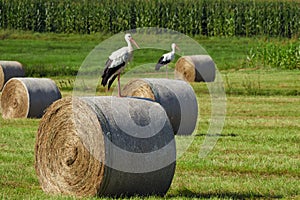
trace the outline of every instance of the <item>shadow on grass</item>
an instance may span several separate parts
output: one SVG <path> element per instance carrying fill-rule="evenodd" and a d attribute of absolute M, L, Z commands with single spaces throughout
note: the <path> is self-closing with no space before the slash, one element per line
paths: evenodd
<path fill-rule="evenodd" d="M 214 137 L 220 137 L 218 136 L 223 137 L 236 137 L 239 135 L 235 133 L 221 134 L 218 133 L 214 134 L 200 133 L 196 133 L 198 134 L 193 135 L 197 137 L 203 137 L 203 136 L 207 137 L 205 136 Z"/>
<path fill-rule="evenodd" d="M 169 195 L 166 198 L 168 199 L 181 197 L 186 198 L 191 198 L 208 199 L 212 198 L 237 199 L 274 199 L 283 198 L 283 196 L 279 195 L 264 195 L 252 193 L 250 193 L 228 192 L 223 192 L 200 193 L 196 193 L 187 189 L 182 189 L 184 190 L 179 190 L 175 193 L 177 194 Z"/>

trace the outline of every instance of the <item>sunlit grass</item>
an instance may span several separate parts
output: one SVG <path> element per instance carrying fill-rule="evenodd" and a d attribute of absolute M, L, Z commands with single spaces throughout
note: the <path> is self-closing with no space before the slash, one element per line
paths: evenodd
<path fill-rule="evenodd" d="M 267 199 L 274 198 L 296 199 L 300 197 L 299 175 L 300 161 L 300 137 L 299 132 L 300 128 L 299 71 L 290 71 L 263 69 L 242 69 L 238 67 L 243 55 L 242 47 L 235 47 L 242 43 L 252 43 L 254 39 L 233 39 L 231 44 L 229 39 L 215 38 L 211 39 L 199 38 L 203 45 L 207 47 L 208 52 L 212 52 L 218 66 L 225 66 L 220 70 L 227 96 L 226 115 L 223 132 L 208 136 L 207 132 L 211 121 L 211 99 L 207 87 L 209 83 L 191 83 L 197 97 L 199 108 L 199 122 L 195 134 L 189 138 L 193 141 L 182 156 L 178 158 L 174 179 L 166 197 L 162 198 L 152 196 L 145 198 L 134 197 L 130 199 L 194 199 L 198 198 L 209 199 L 236 199 L 259 198 Z M 77 199 L 73 197 L 48 195 L 41 190 L 34 168 L 34 156 L 35 138 L 40 119 L 21 119 L 5 120 L 0 117 L 0 199 Z M 47 35 L 47 38 L 39 39 L 45 35 L 29 36 L 29 42 L 33 41 L 31 47 L 26 38 L 9 38 L 0 42 L 1 45 L 7 45 L 7 51 L 1 49 L 1 59 L 23 58 L 22 56 L 14 58 L 14 53 L 25 53 L 24 62 L 27 66 L 38 67 L 40 62 L 50 70 L 52 65 L 59 68 L 64 65 L 64 56 L 62 52 L 70 55 L 66 59 L 74 58 L 73 64 L 69 65 L 75 68 L 93 47 L 98 43 L 93 35 L 88 38 L 76 36 L 75 43 L 66 44 L 73 38 L 60 39 L 64 36 Z M 73 84 L 76 77 L 69 74 L 58 76 L 46 75 L 56 82 L 64 97 L 72 95 Z M 200 148 L 206 137 L 218 137 L 217 142 L 211 152 L 204 158 L 199 157 Z M 49 41 L 56 41 L 53 49 L 49 48 L 48 54 L 57 56 L 56 61 L 48 58 L 46 48 Z M 97 89 L 97 95 L 109 95 L 102 86 Z M 232 64 L 233 69 L 227 70 L 224 63 L 225 59 Z M 222 43 L 229 50 L 224 51 L 217 46 Z M 229 51 L 232 47 L 234 52 L 238 52 L 236 58 Z M 25 52 L 26 44 L 32 53 Z M 81 47 L 81 43 L 86 43 L 86 47 Z M 76 53 L 75 48 L 79 48 L 80 52 Z M 86 199 L 100 199 L 98 198 L 82 198 Z M 9 45 L 16 45 L 16 49 Z"/>
<path fill-rule="evenodd" d="M 200 149 L 206 135 L 210 120 L 211 104 L 209 94 L 197 93 L 200 112 L 200 119 L 197 131 L 192 139 L 192 143 L 184 154 L 178 159 L 174 179 L 166 197 L 171 199 L 192 198 L 260 198 L 292 198 L 300 195 L 299 180 L 299 145 L 300 141 L 299 132 L 299 98 L 295 96 L 261 96 L 227 95 L 227 109 L 225 125 L 222 133 L 218 135 L 218 141 L 208 156 L 203 158 L 198 157 Z M 20 198 L 27 199 L 72 199 L 72 197 L 49 196 L 41 191 L 34 169 L 34 152 L 35 136 L 38 126 L 39 119 L 28 119 L 6 120 L 0 119 L 1 124 L 0 137 L 0 157 L 1 193 L 3 198 L 16 199 Z M 63 91 L 63 96 L 71 95 L 70 91 Z M 153 200 L 159 197 L 148 197 Z"/>

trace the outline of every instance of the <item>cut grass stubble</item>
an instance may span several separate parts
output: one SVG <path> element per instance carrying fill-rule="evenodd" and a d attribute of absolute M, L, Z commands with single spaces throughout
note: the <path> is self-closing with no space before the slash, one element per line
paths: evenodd
<path fill-rule="evenodd" d="M 229 70 L 221 72 L 227 96 L 227 108 L 225 124 L 222 132 L 208 136 L 207 131 L 211 121 L 211 101 L 206 83 L 191 83 L 197 97 L 199 108 L 199 123 L 191 145 L 177 161 L 175 175 L 170 189 L 167 194 L 166 198 L 174 199 L 191 198 L 232 198 L 236 199 L 255 198 L 300 198 L 299 173 L 300 164 L 299 105 L 299 71 L 265 70 L 247 70 Z M 39 119 L 19 119 L 5 120 L 0 117 L 0 198 L 7 199 L 75 199 L 72 197 L 52 196 L 44 193 L 41 189 L 34 168 L 34 150 L 35 138 L 39 123 Z M 64 50 L 64 46 L 70 39 L 65 43 L 63 39 L 55 38 L 63 46 L 56 46 L 56 52 L 51 49 L 41 53 L 37 44 L 45 45 L 45 40 L 38 40 L 31 47 L 26 40 L 12 39 L 2 40 L 0 44 L 6 46 L 6 50 L 0 50 L 2 59 L 19 60 L 27 66 L 33 68 L 44 64 L 51 72 L 51 66 L 55 66 L 60 70 L 64 65 L 64 52 L 70 56 L 67 60 L 73 60 L 69 67 L 76 69 L 90 50 L 97 44 L 92 38 L 78 43 L 69 43 L 74 51 Z M 246 39 L 206 38 L 199 40 L 203 46 L 207 46 L 208 53 L 212 52 L 218 68 L 224 70 L 228 67 L 238 69 L 243 61 L 241 58 L 246 55 L 245 44 L 253 45 L 256 40 L 247 38 Z M 72 89 L 75 77 L 67 73 L 62 76 L 56 76 L 45 74 L 53 79 L 61 90 L 63 97 L 72 95 Z M 209 155 L 201 159 L 197 156 L 205 138 L 218 136 L 218 141 Z M 108 95 L 111 93 L 104 93 L 104 87 L 97 89 L 99 95 Z M 226 42 L 231 50 L 226 53 L 222 49 Z M 47 57 L 47 53 L 55 55 L 57 59 L 53 60 Z M 23 52 L 27 47 L 31 57 Z M 75 52 L 75 48 L 79 48 L 80 56 Z M 147 199 L 160 199 L 156 197 L 147 197 Z M 134 60 L 136 64 L 144 61 Z M 13 48 L 17 42 L 20 46 Z M 74 57 L 68 53 L 74 52 Z M 140 199 L 138 196 L 131 199 Z M 97 198 L 83 198 L 87 199 L 99 199 Z M 87 43 L 84 48 L 82 43 Z M 41 60 L 36 59 L 41 55 Z"/>

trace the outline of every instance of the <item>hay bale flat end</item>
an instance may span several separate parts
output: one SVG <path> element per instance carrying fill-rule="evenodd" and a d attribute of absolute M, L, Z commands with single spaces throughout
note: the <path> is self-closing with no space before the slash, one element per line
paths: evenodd
<path fill-rule="evenodd" d="M 213 82 L 215 79 L 215 73 L 216 69 L 215 64 L 211 57 L 207 55 L 194 55 L 190 56 L 184 56 L 178 59 L 178 60 L 175 65 L 175 78 L 178 79 L 184 80 L 190 82 Z"/>

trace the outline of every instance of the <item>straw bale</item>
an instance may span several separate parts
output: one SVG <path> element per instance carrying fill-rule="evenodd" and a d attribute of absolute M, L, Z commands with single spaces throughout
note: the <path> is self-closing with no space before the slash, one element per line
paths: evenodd
<path fill-rule="evenodd" d="M 58 100 L 49 107 L 41 120 L 37 135 L 35 149 L 35 168 L 41 187 L 45 192 L 53 194 L 64 194 L 78 196 L 111 196 L 116 197 L 138 195 L 165 195 L 170 185 L 174 174 L 176 155 L 174 137 L 170 123 L 164 111 L 158 103 L 132 98 L 101 97 L 69 97 Z M 158 116 L 164 124 L 154 136 L 151 132 L 158 128 L 155 121 L 150 121 L 153 109 L 158 111 Z M 129 124 L 139 125 L 137 129 L 132 128 Z M 157 168 L 153 167 L 160 163 L 166 164 Z M 171 163 L 165 163 L 168 159 Z"/>
<path fill-rule="evenodd" d="M 206 55 L 194 55 L 190 56 L 184 56 L 178 59 L 178 60 L 175 65 L 175 78 L 178 79 L 184 80 L 190 82 L 213 82 L 215 78 L 215 72 L 216 68 L 214 62 L 210 56 Z"/>
<path fill-rule="evenodd" d="M 22 64 L 16 61 L 0 61 L 0 91 L 2 91 L 3 87 L 7 81 L 11 78 L 16 77 L 23 77 L 25 76 L 25 72 L 23 68 Z"/>
<path fill-rule="evenodd" d="M 157 102 L 164 108 L 168 116 L 173 128 L 174 134 L 181 135 L 188 135 L 192 134 L 196 126 L 198 115 L 198 106 L 196 97 L 194 92 L 191 86 L 186 82 L 181 80 L 161 79 L 135 79 L 126 84 L 123 88 L 122 93 L 123 95 L 144 98 L 148 98 Z"/>
<path fill-rule="evenodd" d="M 1 101 L 2 116 L 7 119 L 12 118 L 40 118 L 44 113 L 45 109 L 49 106 L 55 101 L 61 98 L 61 94 L 58 88 L 53 80 L 46 78 L 11 78 L 5 85 L 2 92 Z"/>

